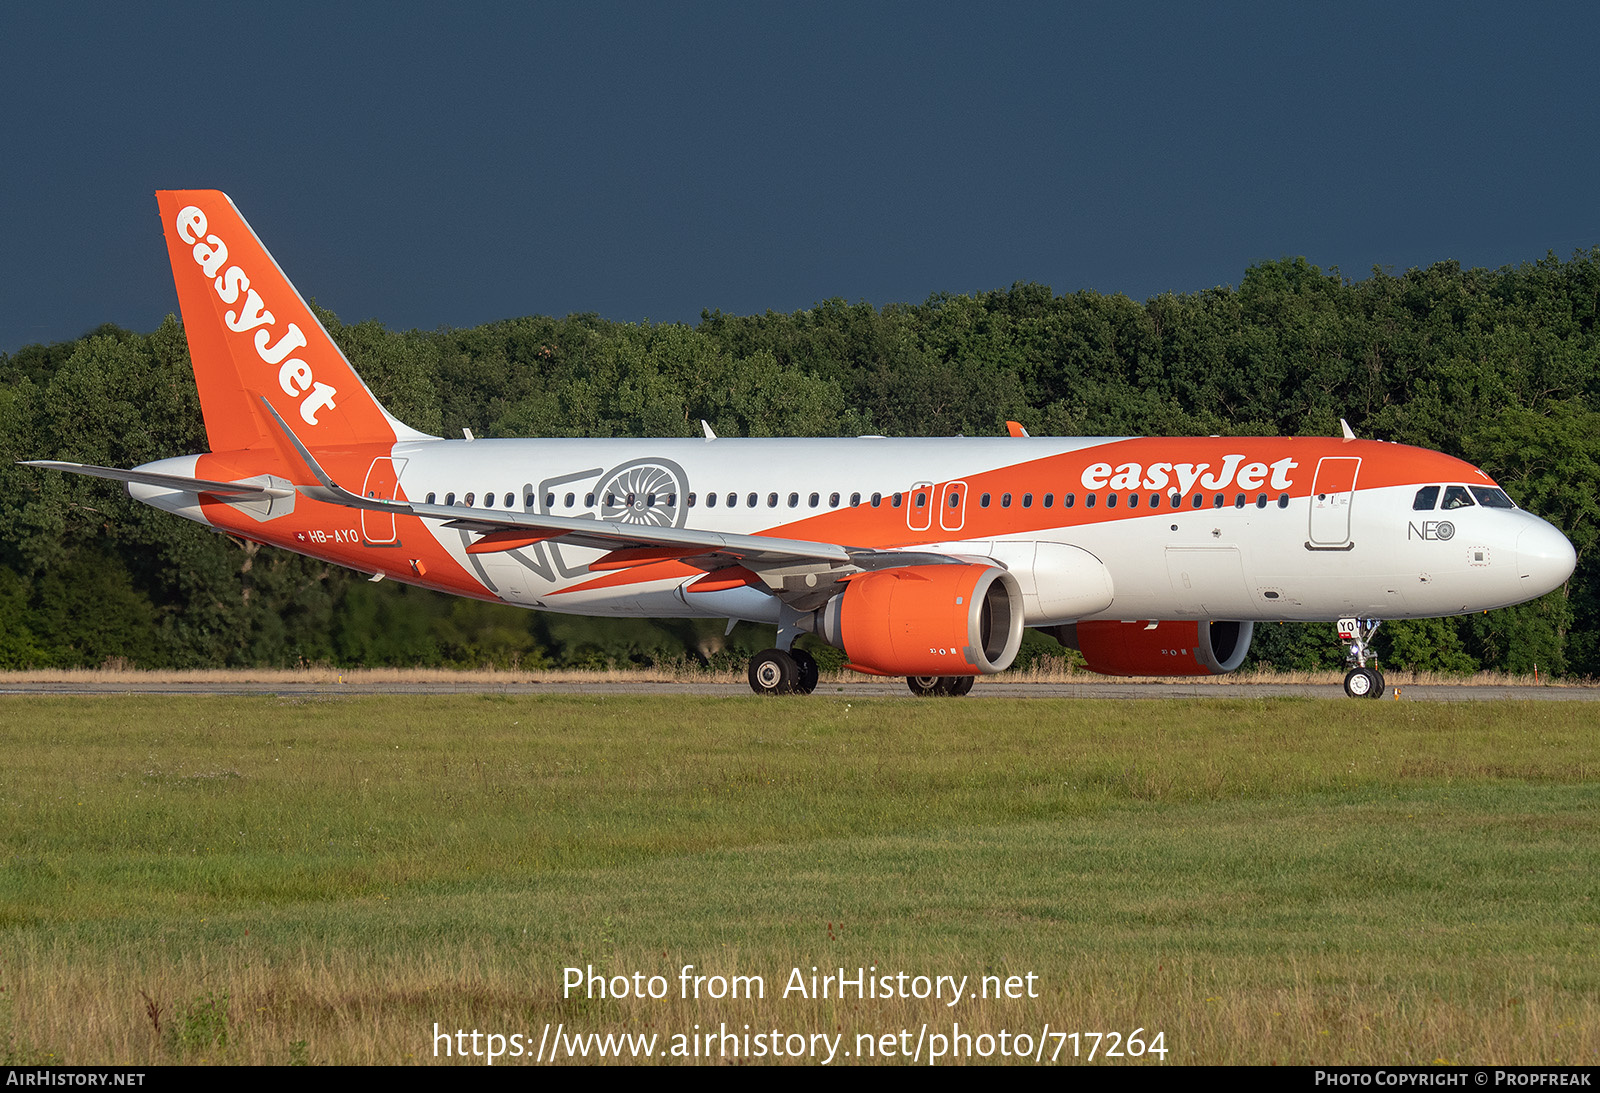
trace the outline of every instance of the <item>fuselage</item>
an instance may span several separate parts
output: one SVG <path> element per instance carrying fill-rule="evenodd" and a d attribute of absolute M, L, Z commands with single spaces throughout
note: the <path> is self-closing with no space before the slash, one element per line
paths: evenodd
<path fill-rule="evenodd" d="M 1383 442 L 1332 438 L 1069 438 L 586 440 L 417 440 L 318 453 L 347 487 L 372 497 L 457 506 L 465 519 L 506 510 L 797 539 L 876 549 L 918 549 L 997 561 L 1022 576 L 1030 626 L 1099 619 L 1328 620 L 1352 615 L 1397 619 L 1459 614 L 1523 602 L 1559 586 L 1573 570 L 1573 548 L 1552 525 L 1512 505 L 1484 472 L 1444 454 Z M 676 558 L 597 572 L 588 568 L 607 551 L 548 542 L 469 555 L 474 532 L 412 517 L 359 511 L 300 497 L 229 504 L 196 494 L 134 484 L 134 497 L 233 534 L 425 587 L 546 610 L 603 615 L 736 617 L 775 622 L 775 609 L 759 597 L 686 592 L 705 572 Z M 259 450 L 167 459 L 140 469 L 229 481 L 282 473 L 276 452 Z"/>

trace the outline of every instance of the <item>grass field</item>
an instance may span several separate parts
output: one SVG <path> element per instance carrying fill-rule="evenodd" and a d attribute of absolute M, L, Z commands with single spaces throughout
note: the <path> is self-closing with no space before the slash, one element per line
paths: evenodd
<path fill-rule="evenodd" d="M 0 715 L 0 1048 L 9 1063 L 434 1062 L 438 1028 L 522 1036 L 529 1061 L 543 1031 L 656 1034 L 660 1056 L 698 1029 L 840 1036 L 837 1061 L 857 1061 L 865 1035 L 896 1034 L 895 1051 L 938 1035 L 1026 1034 L 1063 1060 L 1089 1054 L 1092 1032 L 1160 1034 L 1165 1054 L 1142 1062 L 1568 1062 L 1600 1061 L 1600 752 L 1587 703 L 1429 705 L 1308 700 L 1123 702 L 847 700 L 817 695 L 803 703 L 734 699 L 467 696 L 393 699 L 4 698 Z M 792 969 L 967 977 L 966 994 L 1031 973 L 1036 997 L 931 999 L 784 996 Z M 591 966 L 601 975 L 661 975 L 663 999 L 563 997 L 563 968 Z M 765 998 L 681 998 L 681 967 L 709 976 L 762 976 Z"/>

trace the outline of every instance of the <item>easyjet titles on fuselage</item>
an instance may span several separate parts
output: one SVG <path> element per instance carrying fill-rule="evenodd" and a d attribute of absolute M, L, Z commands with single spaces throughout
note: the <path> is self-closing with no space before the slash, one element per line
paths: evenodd
<path fill-rule="evenodd" d="M 192 244 L 194 260 L 206 277 L 211 278 L 218 296 L 225 304 L 237 304 L 241 291 L 248 294 L 239 310 L 226 312 L 224 318 L 227 327 L 236 334 L 256 330 L 253 341 L 258 356 L 266 365 L 278 367 L 278 386 L 291 398 L 303 398 L 299 407 L 300 416 L 308 425 L 317 426 L 317 412 L 324 408 L 335 408 L 336 388 L 315 380 L 312 368 L 303 360 L 288 355 L 309 344 L 299 326 L 291 321 L 277 344 L 272 344 L 271 327 L 276 320 L 256 290 L 250 287 L 250 279 L 238 265 L 231 265 L 223 272 L 218 272 L 228 260 L 227 244 L 215 234 L 207 235 L 207 218 L 199 207 L 190 205 L 179 211 L 175 225 L 179 237 L 187 244 Z"/>
<path fill-rule="evenodd" d="M 1197 484 L 1208 490 L 1221 490 L 1234 480 L 1242 490 L 1260 489 L 1264 483 L 1274 490 L 1288 490 L 1293 484 L 1288 472 L 1300 464 L 1288 456 L 1270 464 L 1255 462 L 1242 465 L 1246 456 L 1239 454 L 1224 455 L 1221 469 L 1206 475 L 1212 464 L 1155 462 L 1147 466 L 1131 462 L 1114 466 L 1104 462 L 1092 464 L 1083 471 L 1081 482 L 1085 489 L 1134 490 L 1138 489 L 1161 490 L 1173 486 L 1179 494 L 1187 494 Z"/>

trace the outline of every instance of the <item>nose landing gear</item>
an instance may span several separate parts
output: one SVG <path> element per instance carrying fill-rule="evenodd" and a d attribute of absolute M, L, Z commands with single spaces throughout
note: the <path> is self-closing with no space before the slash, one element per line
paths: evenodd
<path fill-rule="evenodd" d="M 1347 644 L 1346 661 L 1349 668 L 1344 679 L 1344 689 L 1347 695 L 1354 698 L 1378 698 L 1384 693 L 1386 686 L 1384 676 L 1378 668 L 1369 648 L 1371 638 L 1381 624 L 1381 620 L 1345 618 L 1337 622 L 1339 639 Z M 1373 659 L 1374 663 L 1368 667 L 1368 659 Z"/>

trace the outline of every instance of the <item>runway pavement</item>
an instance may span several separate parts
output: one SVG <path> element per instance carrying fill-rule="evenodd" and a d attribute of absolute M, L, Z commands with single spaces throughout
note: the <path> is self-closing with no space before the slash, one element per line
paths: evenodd
<path fill-rule="evenodd" d="M 369 695 L 445 695 L 450 694 L 715 696 L 756 698 L 743 683 L 689 682 L 540 681 L 531 677 L 520 680 L 467 680 L 338 682 L 121 680 L 98 682 L 0 681 L 0 695 L 269 695 L 330 697 Z M 1198 682 L 1138 683 L 1093 680 L 1081 683 L 1042 683 L 980 680 L 970 695 L 970 700 L 1011 699 L 1250 699 L 1286 697 L 1346 699 L 1339 684 Z M 1390 686 L 1379 701 L 1600 701 L 1600 687 L 1430 684 Z M 822 683 L 812 697 L 911 697 L 902 679 L 863 679 Z"/>

